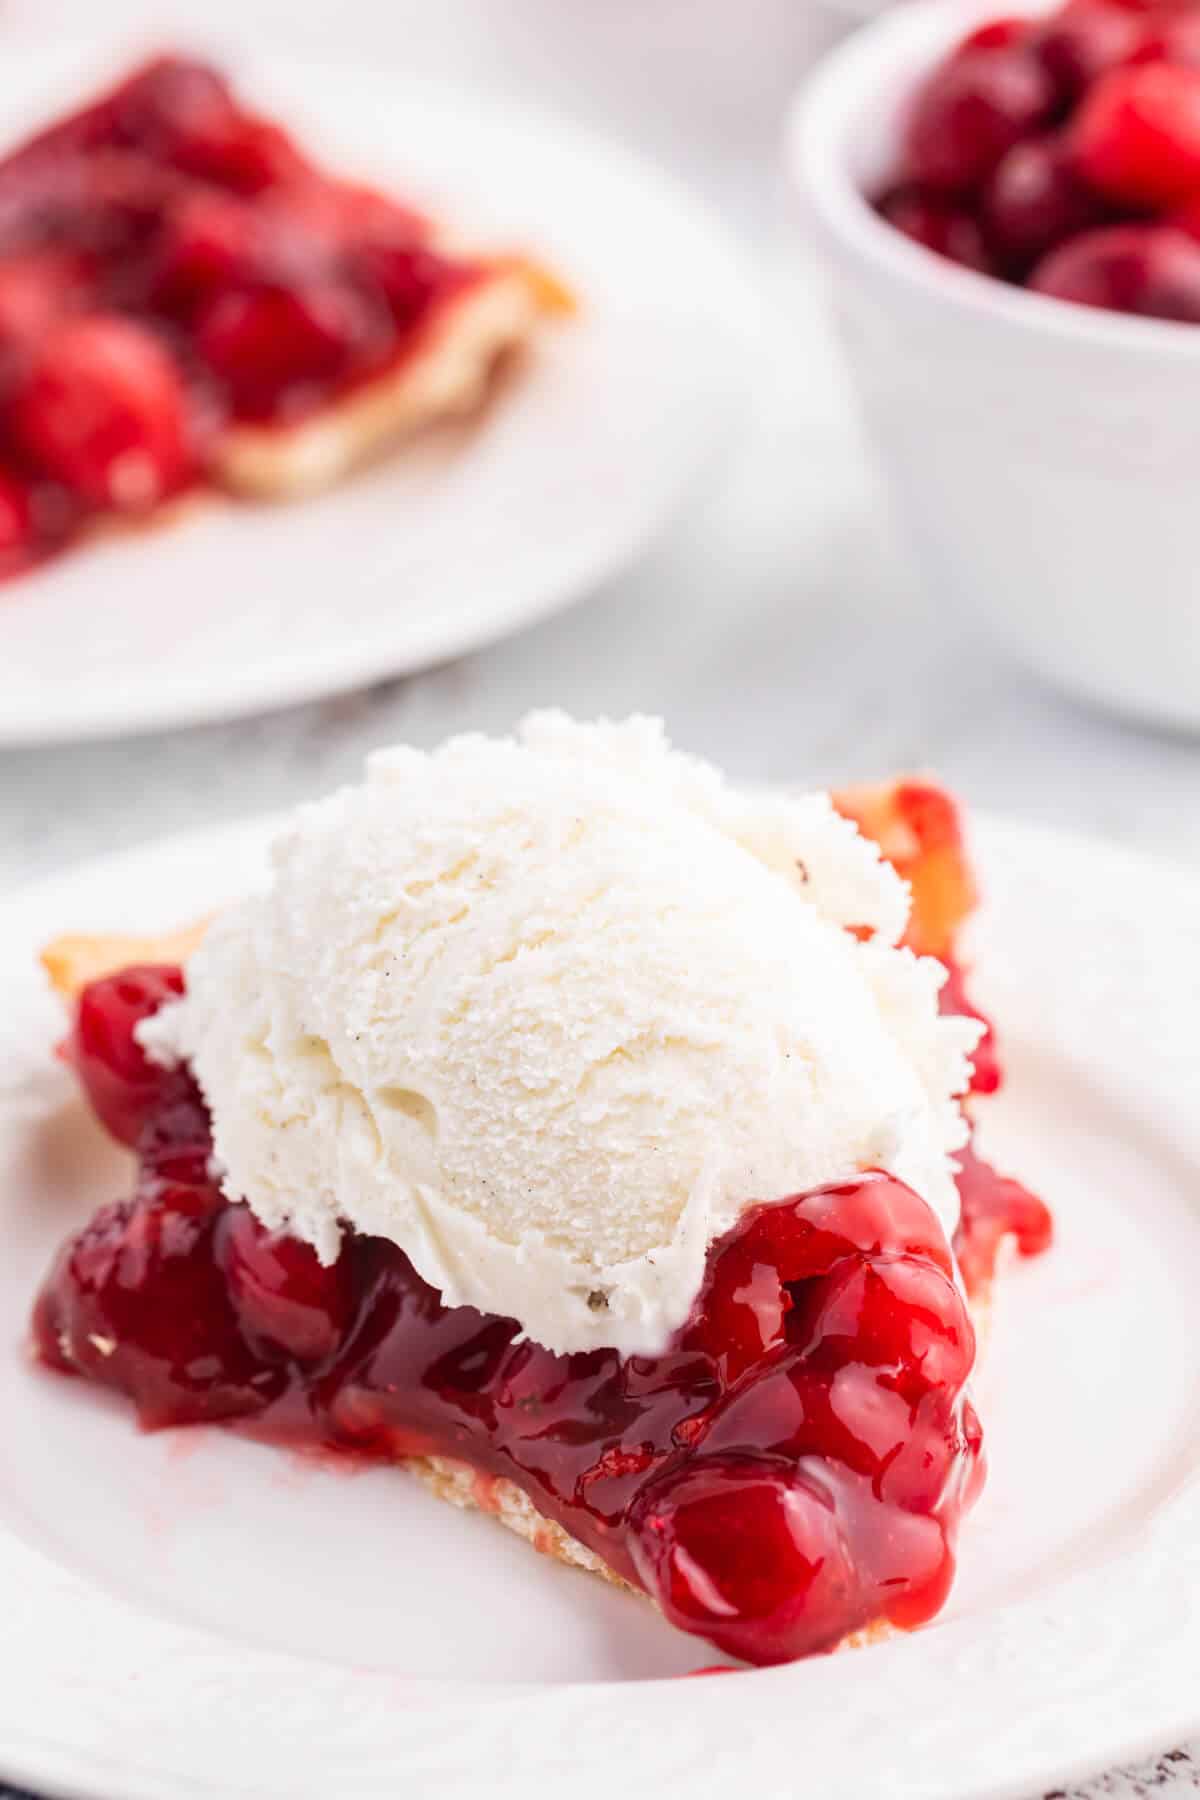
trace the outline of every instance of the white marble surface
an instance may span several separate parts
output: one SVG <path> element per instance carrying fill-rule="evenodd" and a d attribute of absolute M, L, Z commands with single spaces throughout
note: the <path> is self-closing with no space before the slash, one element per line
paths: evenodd
<path fill-rule="evenodd" d="M 300 11 L 280 0 L 244 0 L 236 12 L 241 30 L 287 30 L 319 47 L 340 19 L 357 44 L 380 54 L 526 90 L 638 140 L 707 189 L 761 266 L 769 320 L 742 438 L 650 560 L 574 610 L 505 644 L 419 678 L 261 719 L 131 741 L 0 754 L 0 890 L 107 848 L 289 802 L 353 776 L 366 749 L 399 737 L 427 743 L 460 728 L 503 729 L 528 706 L 555 702 L 580 713 L 661 710 L 677 739 L 749 778 L 839 780 L 921 765 L 936 769 L 972 803 L 1200 862 L 1200 743 L 1151 735 L 1071 706 L 995 654 L 964 613 L 939 611 L 919 588 L 865 455 L 812 277 L 789 249 L 784 206 L 769 159 L 780 100 L 812 29 L 792 0 L 742 0 L 736 44 L 697 49 L 694 32 L 720 33 L 722 8 L 707 0 L 620 0 L 590 9 L 580 0 L 446 0 L 442 6 L 320 2 Z M 1056 1795 L 1093 1800 L 1200 1791 L 1200 1745 Z M 4 14 L 10 42 L 45 29 L 92 28 L 79 0 L 11 0 Z M 105 17 L 162 39 L 195 13 L 185 0 L 107 0 Z M 210 0 L 205 14 L 226 29 L 235 10 L 229 0 Z"/>

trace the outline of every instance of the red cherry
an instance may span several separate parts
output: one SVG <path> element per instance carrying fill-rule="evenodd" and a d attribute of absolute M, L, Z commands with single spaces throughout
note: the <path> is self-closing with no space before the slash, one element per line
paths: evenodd
<path fill-rule="evenodd" d="M 902 1181 L 876 1170 L 849 1182 L 812 1191 L 780 1207 L 766 1206 L 755 1209 L 746 1219 L 746 1235 L 775 1244 L 785 1281 L 826 1272 L 842 1257 L 853 1252 L 873 1258 L 880 1255 L 918 1255 L 949 1274 L 953 1265 L 943 1229 L 929 1205 Z"/>
<path fill-rule="evenodd" d="M 60 316 L 77 302 L 84 275 L 75 256 L 58 250 L 32 250 L 6 255 L 0 262 L 0 351 L 28 347 Z"/>
<path fill-rule="evenodd" d="M 750 1458 L 696 1459 L 675 1475 L 651 1482 L 635 1502 L 630 1519 L 630 1544 L 637 1573 L 668 1619 L 682 1629 L 701 1633 L 730 1654 L 759 1663 L 780 1662 L 832 1647 L 856 1619 L 856 1573 L 831 1500 L 820 1488 L 792 1470 Z"/>
<path fill-rule="evenodd" d="M 1077 177 L 1060 139 L 1033 139 L 1014 146 L 999 163 L 982 195 L 981 212 L 989 242 L 1002 262 L 1016 273 L 1034 262 L 1054 245 L 1103 221 L 1103 207 Z"/>
<path fill-rule="evenodd" d="M 24 453 L 92 505 L 126 511 L 147 510 L 181 485 L 187 473 L 183 390 L 171 358 L 148 329 L 122 317 L 97 315 L 62 321 L 45 335 L 12 408 L 11 430 Z"/>
<path fill-rule="evenodd" d="M 172 965 L 136 965 L 86 985 L 78 1000 L 73 1026 L 63 1050 L 84 1086 L 90 1105 L 112 1136 L 123 1144 L 136 1145 L 147 1122 L 175 1088 L 175 1072 L 150 1062 L 135 1035 L 136 1027 L 185 990 L 182 970 Z"/>
<path fill-rule="evenodd" d="M 18 571 L 28 560 L 35 535 L 29 491 L 27 487 L 11 474 L 0 471 L 0 577 Z"/>
<path fill-rule="evenodd" d="M 243 201 L 215 190 L 196 188 L 172 210 L 156 255 L 148 294 L 152 305 L 185 318 L 216 292 L 245 282 L 253 273 L 262 235 L 257 213 Z"/>
<path fill-rule="evenodd" d="M 975 1339 L 965 1305 L 952 1279 L 926 1262 L 908 1257 L 849 1262 L 813 1290 L 797 1321 L 792 1340 L 813 1366 L 836 1372 L 856 1362 L 887 1370 L 945 1392 L 956 1392 L 967 1379 L 974 1361 Z"/>
<path fill-rule="evenodd" d="M 281 1390 L 284 1372 L 260 1361 L 241 1336 L 228 1301 L 224 1278 L 212 1257 L 212 1236 L 224 1202 L 215 1187 L 154 1183 L 135 1199 L 104 1207 L 65 1249 L 42 1290 L 34 1314 L 35 1343 L 44 1360 L 61 1369 L 79 1372 L 131 1395 L 144 1428 L 240 1416 L 263 1409 Z"/>
<path fill-rule="evenodd" d="M 150 62 L 122 85 L 110 104 L 118 136 L 149 150 L 183 172 L 246 193 L 255 193 L 304 169 L 304 163 L 281 129 L 240 110 L 224 77 L 207 64 L 166 55 Z"/>
<path fill-rule="evenodd" d="M 1028 38 L 1031 29 L 1029 19 L 1020 17 L 1008 17 L 994 20 L 980 26 L 970 33 L 962 41 L 953 55 L 960 56 L 975 50 L 988 50 L 1008 48 Z"/>
<path fill-rule="evenodd" d="M 1180 205 L 1200 191 L 1200 71 L 1161 63 L 1148 63 L 1114 71 L 1101 78 L 1083 100 L 1069 128 L 1067 143 L 1081 175 L 1098 193 L 1117 204 L 1159 210 Z"/>
<path fill-rule="evenodd" d="M 1015 47 L 968 51 L 939 66 L 918 91 L 904 136 L 903 167 L 908 180 L 951 191 L 967 192 L 981 184 L 1011 145 L 1041 126 L 1049 116 L 1054 102 L 1053 84 L 1043 67 L 1026 48 Z"/>
<path fill-rule="evenodd" d="M 1152 62 L 1163 62 L 1200 69 L 1200 13 L 1193 10 L 1170 16 L 1159 15 L 1147 25 L 1140 43 L 1130 60 L 1135 63 Z"/>
<path fill-rule="evenodd" d="M 1046 295 L 1084 305 L 1182 322 L 1200 322 L 1200 246 L 1185 232 L 1170 226 L 1124 225 L 1085 233 L 1052 251 L 1035 267 L 1028 286 Z"/>
<path fill-rule="evenodd" d="M 812 1368 L 803 1352 L 784 1343 L 766 1354 L 710 1408 L 696 1437 L 704 1456 L 776 1454 L 793 1462 L 806 1455 L 835 1460 L 874 1480 L 912 1428 L 912 1407 L 894 1388 L 884 1390 L 875 1371 L 864 1366 L 840 1371 L 832 1378 L 827 1370 Z M 849 1404 L 846 1380 L 852 1374 L 867 1396 L 860 1405 Z"/>
<path fill-rule="evenodd" d="M 913 1512 L 932 1512 L 944 1503 L 949 1485 L 961 1478 L 964 1467 L 974 1471 L 980 1447 L 977 1418 L 970 1432 L 965 1421 L 967 1405 L 937 1389 L 920 1396 L 913 1407 L 904 1402 L 898 1392 L 888 1392 L 883 1381 L 862 1385 L 863 1394 L 874 1397 L 880 1411 L 890 1400 L 899 1404 L 904 1417 L 904 1428 L 883 1458 L 876 1485 L 880 1499 Z M 866 1371 L 845 1371 L 835 1383 L 839 1415 L 847 1414 L 847 1427 L 854 1423 L 862 1434 L 876 1424 L 870 1407 L 855 1415 L 855 1407 L 860 1404 L 851 1387 L 855 1380 L 861 1381 Z"/>
<path fill-rule="evenodd" d="M 282 1348 L 300 1362 L 321 1362 L 333 1354 L 341 1340 L 349 1314 L 348 1259 L 341 1258 L 331 1266 L 321 1265 L 312 1246 L 284 1232 L 271 1232 L 259 1222 L 249 1208 L 241 1205 L 228 1208 L 218 1229 L 217 1254 L 228 1281 L 230 1295 L 245 1332 Z"/>
<path fill-rule="evenodd" d="M 234 410 L 244 416 L 269 415 L 285 405 L 290 391 L 336 380 L 357 356 L 378 340 L 379 320 L 354 289 L 329 279 L 298 287 L 267 285 L 225 293 L 203 312 L 197 328 L 196 345 L 200 357 L 229 390 Z"/>
<path fill-rule="evenodd" d="M 1139 48 L 1146 30 L 1142 19 L 1107 0 L 1072 0 L 1037 27 L 1032 38 L 1032 48 L 1063 98 L 1072 102 L 1106 71 L 1129 61 Z"/>
<path fill-rule="evenodd" d="M 793 1309 L 801 1302 L 800 1285 L 825 1276 L 848 1257 L 912 1254 L 922 1256 L 947 1273 L 952 1269 L 950 1250 L 937 1218 L 923 1200 L 903 1184 L 881 1173 L 870 1173 L 851 1183 L 815 1190 L 799 1198 L 753 1207 L 720 1243 L 719 1252 L 711 1256 L 705 1283 L 682 1339 L 682 1348 L 703 1350 L 716 1361 L 726 1386 L 783 1339 L 793 1340 Z"/>
<path fill-rule="evenodd" d="M 979 224 L 969 212 L 938 194 L 902 186 L 887 195 L 878 203 L 878 210 L 894 227 L 925 248 L 966 267 L 985 272 L 990 269 L 990 260 Z"/>
<path fill-rule="evenodd" d="M 395 324 L 402 328 L 412 326 L 427 309 L 432 301 L 461 272 L 424 246 L 399 238 L 377 237 L 357 248 L 352 257 L 353 267 L 360 276 L 378 289 Z"/>

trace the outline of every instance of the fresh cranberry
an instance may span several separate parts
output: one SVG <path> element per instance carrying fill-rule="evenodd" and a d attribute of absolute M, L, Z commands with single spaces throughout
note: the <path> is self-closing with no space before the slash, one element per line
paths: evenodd
<path fill-rule="evenodd" d="M 1013 147 L 999 163 L 982 195 L 981 211 L 989 244 L 1002 264 L 1015 273 L 1023 272 L 1055 245 L 1103 221 L 1105 208 L 1078 178 L 1060 138 L 1030 139 Z"/>
<path fill-rule="evenodd" d="M 1155 210 L 1176 207 L 1200 192 L 1200 70 L 1159 63 L 1149 63 L 1111 72 L 1097 82 L 1083 100 L 1068 130 L 1068 146 L 1081 175 L 1097 192 L 1115 204 Z"/>
<path fill-rule="evenodd" d="M 329 1267 L 322 1265 L 310 1245 L 286 1233 L 268 1231 L 246 1206 L 229 1207 L 218 1230 L 218 1254 L 241 1325 L 249 1336 L 281 1347 L 300 1362 L 319 1362 L 334 1354 L 349 1318 L 348 1263 L 340 1259 Z"/>
<path fill-rule="evenodd" d="M 1086 233 L 1054 250 L 1036 266 L 1028 285 L 1038 292 L 1079 304 L 1180 322 L 1200 322 L 1200 245 L 1183 231 L 1170 226 L 1124 225 Z"/>
<path fill-rule="evenodd" d="M 147 1126 L 176 1095 L 178 1073 L 151 1062 L 135 1036 L 136 1027 L 185 990 L 181 969 L 171 965 L 133 966 L 85 986 L 77 1004 L 72 1029 L 64 1046 L 65 1054 L 85 1088 L 90 1105 L 111 1135 L 125 1145 L 136 1146 Z"/>
<path fill-rule="evenodd" d="M 983 272 L 990 270 L 990 260 L 978 222 L 968 211 L 943 195 L 910 187 L 901 187 L 886 195 L 879 204 L 879 211 L 897 230 L 927 249 L 961 265 Z"/>
<path fill-rule="evenodd" d="M 864 1623 L 855 1572 L 834 1505 L 821 1488 L 795 1471 L 747 1458 L 699 1461 L 645 1489 L 634 1510 L 634 1558 L 640 1577 L 672 1624 L 703 1635 L 730 1654 L 762 1663 L 780 1662 L 832 1647 L 845 1633 L 848 1619 Z"/>
<path fill-rule="evenodd" d="M 188 471 L 183 390 L 172 359 L 147 329 L 125 318 L 99 314 L 61 321 L 46 334 L 34 358 L 27 379 L 13 400 L 11 430 L 26 455 L 93 505 L 125 511 L 146 511 L 181 485 Z"/>
<path fill-rule="evenodd" d="M 243 1416 L 257 1412 L 280 1393 L 285 1377 L 254 1354 L 239 1330 L 221 1272 L 212 1255 L 212 1234 L 224 1206 L 216 1188 L 152 1183 L 144 1194 L 103 1208 L 81 1234 L 67 1246 L 34 1312 L 34 1336 L 39 1353 L 54 1367 L 79 1373 L 130 1394 L 144 1428 Z"/>
<path fill-rule="evenodd" d="M 379 343 L 379 318 L 350 286 L 329 280 L 298 287 L 264 285 L 221 295 L 201 314 L 195 342 L 201 359 L 229 390 L 234 410 L 243 416 L 268 416 L 285 408 L 290 397 L 338 379 L 356 358 L 366 354 Z"/>
<path fill-rule="evenodd" d="M 1104 73 L 1125 63 L 1137 52 L 1145 34 L 1144 22 L 1137 16 L 1108 0 L 1073 0 L 1045 20 L 1035 31 L 1031 46 L 1064 99 L 1073 102 Z"/>
<path fill-rule="evenodd" d="M 905 179 L 954 192 L 969 192 L 983 182 L 1012 145 L 1044 124 L 1053 110 L 1054 87 L 1042 64 L 1024 47 L 972 50 L 937 67 L 918 92 L 904 133 L 903 168 Z"/>

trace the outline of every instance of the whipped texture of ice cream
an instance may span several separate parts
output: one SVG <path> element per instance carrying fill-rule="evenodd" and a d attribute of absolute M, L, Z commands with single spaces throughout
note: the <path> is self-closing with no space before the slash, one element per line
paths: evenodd
<path fill-rule="evenodd" d="M 273 848 L 270 885 L 221 916 L 188 967 L 188 994 L 141 1028 L 152 1056 L 189 1059 L 212 1111 L 215 1151 L 227 1193 L 334 1258 L 344 1229 L 392 1238 L 449 1303 L 515 1317 L 530 1336 L 559 1352 L 613 1345 L 625 1354 L 658 1352 L 686 1317 L 700 1288 L 707 1246 L 748 1206 L 884 1167 L 924 1195 L 950 1233 L 958 1215 L 949 1155 L 966 1137 L 960 1105 L 978 1025 L 937 1015 L 942 966 L 897 947 L 909 911 L 906 886 L 824 796 L 741 793 L 709 765 L 671 750 L 657 721 L 582 724 L 550 711 L 529 716 L 513 739 L 459 736 L 431 754 L 400 747 L 371 757 L 365 782 L 298 811 Z"/>

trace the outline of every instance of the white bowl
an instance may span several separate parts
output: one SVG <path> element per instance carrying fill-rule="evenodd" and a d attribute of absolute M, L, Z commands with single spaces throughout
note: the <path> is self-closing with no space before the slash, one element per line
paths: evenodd
<path fill-rule="evenodd" d="M 787 159 L 811 229 L 832 269 L 834 299 L 867 421 L 931 582 L 950 606 L 975 606 L 1007 644 L 1050 678 L 1091 699 L 1168 726 L 1200 729 L 1200 327 L 1118 315 L 1049 299 L 953 265 L 918 246 L 876 216 L 865 197 L 886 180 L 907 102 L 920 78 L 973 24 L 990 16 L 1047 10 L 1026 0 L 927 0 L 890 13 L 837 48 L 806 84 L 792 110 Z"/>

